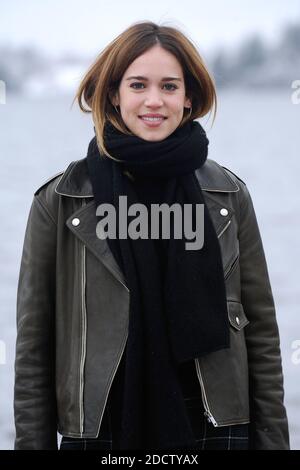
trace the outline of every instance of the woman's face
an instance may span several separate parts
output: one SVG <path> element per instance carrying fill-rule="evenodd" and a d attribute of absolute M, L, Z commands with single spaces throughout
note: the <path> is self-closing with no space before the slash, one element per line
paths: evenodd
<path fill-rule="evenodd" d="M 123 75 L 117 94 L 113 101 L 114 106 L 119 105 L 122 118 L 125 124 L 133 134 L 147 141 L 159 141 L 164 139 L 174 132 L 181 122 L 183 117 L 184 107 L 188 108 L 191 107 L 191 102 L 185 95 L 185 87 L 183 73 L 181 66 L 176 57 L 158 45 L 152 48 L 141 55 L 132 62 Z M 158 121 L 147 121 L 140 117 L 148 114 L 160 115 L 164 117 Z"/>

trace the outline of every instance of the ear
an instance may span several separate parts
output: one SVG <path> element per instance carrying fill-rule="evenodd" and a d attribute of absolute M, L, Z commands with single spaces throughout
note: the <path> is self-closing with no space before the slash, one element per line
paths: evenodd
<path fill-rule="evenodd" d="M 119 104 L 119 98 L 118 93 L 114 94 L 116 95 L 110 96 L 111 103 L 112 101 L 113 106 L 118 106 Z"/>
<path fill-rule="evenodd" d="M 184 107 L 186 108 L 190 108 L 192 107 L 192 103 L 190 99 L 186 97 L 185 100 Z"/>

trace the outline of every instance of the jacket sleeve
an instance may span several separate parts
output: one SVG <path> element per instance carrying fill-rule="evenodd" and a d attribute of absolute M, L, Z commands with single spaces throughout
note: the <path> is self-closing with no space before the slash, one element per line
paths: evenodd
<path fill-rule="evenodd" d="M 283 403 L 284 397 L 282 365 L 279 334 L 274 303 L 264 251 L 259 229 L 251 197 L 245 184 L 240 182 L 240 216 L 239 233 L 240 255 L 241 285 L 241 298 L 245 313 L 250 322 L 245 330 L 248 355 L 249 373 L 250 419 L 250 447 L 254 449 L 275 450 L 279 449 L 284 450 L 289 449 L 289 436 L 287 416 L 285 407 Z"/>
<path fill-rule="evenodd" d="M 15 367 L 14 403 L 15 429 L 16 427 L 15 450 L 31 449 L 32 450 L 57 449 L 57 430 L 55 388 L 55 342 L 54 338 L 55 326 L 55 282 L 56 248 L 56 224 L 40 196 L 34 196 L 27 223 L 23 248 L 19 277 L 17 295 L 17 331 Z"/>

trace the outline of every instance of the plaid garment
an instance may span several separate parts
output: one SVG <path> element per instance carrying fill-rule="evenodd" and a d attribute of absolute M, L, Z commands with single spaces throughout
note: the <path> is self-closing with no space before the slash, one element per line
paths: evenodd
<path fill-rule="evenodd" d="M 197 443 L 197 450 L 248 450 L 248 440 L 249 424 L 215 427 L 209 423 L 204 415 L 204 409 L 202 400 L 200 384 L 197 375 L 194 361 L 192 360 L 181 365 L 179 369 L 179 377 L 182 387 L 188 413 Z M 114 427 L 118 421 L 112 419 L 111 398 L 111 393 L 108 398 L 104 413 L 98 438 L 78 438 L 62 437 L 60 450 L 116 450 L 117 448 L 114 443 Z"/>

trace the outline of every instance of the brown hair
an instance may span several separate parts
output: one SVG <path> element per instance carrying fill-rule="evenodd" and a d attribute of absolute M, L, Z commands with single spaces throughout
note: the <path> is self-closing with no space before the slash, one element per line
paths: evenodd
<path fill-rule="evenodd" d="M 131 63 L 142 54 L 157 44 L 174 55 L 180 63 L 183 70 L 186 92 L 186 96 L 192 101 L 192 112 L 189 116 L 189 110 L 184 114 L 180 127 L 187 121 L 202 117 L 214 108 L 214 117 L 215 119 L 217 101 L 214 82 L 195 46 L 183 33 L 174 27 L 160 26 L 150 21 L 135 23 L 114 39 L 99 55 L 89 69 L 80 84 L 73 102 L 77 99 L 80 109 L 87 113 L 92 112 L 98 146 L 101 152 L 116 160 L 105 148 L 103 132 L 106 120 L 110 121 L 117 129 L 126 134 L 133 135 L 126 126 L 121 116 L 115 109 L 111 100 L 117 91 L 123 75 Z M 87 105 L 90 109 L 86 108 L 83 103 L 83 98 Z"/>

